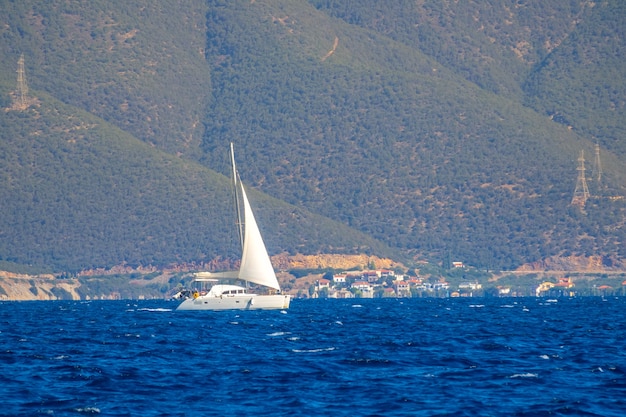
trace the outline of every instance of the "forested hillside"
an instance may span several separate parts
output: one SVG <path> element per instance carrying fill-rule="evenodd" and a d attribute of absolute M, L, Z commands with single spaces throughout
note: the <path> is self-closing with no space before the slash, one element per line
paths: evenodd
<path fill-rule="evenodd" d="M 227 143 L 235 142 L 242 179 L 271 198 L 258 194 L 270 253 L 364 252 L 441 262 L 450 257 L 480 268 L 509 269 L 554 256 L 601 255 L 608 266 L 626 257 L 626 176 L 624 40 L 625 5 L 618 0 L 595 2 L 576 0 L 560 2 L 491 0 L 463 2 L 433 0 L 420 2 L 243 0 L 213 1 L 188 0 L 156 2 L 134 0 L 115 6 L 102 1 L 53 3 L 35 0 L 0 4 L 0 102 L 1 190 L 0 260 L 7 265 L 37 265 L 65 271 L 127 263 L 138 265 L 205 262 L 234 254 L 224 219 L 229 208 Z M 581 149 L 585 151 L 589 197 L 583 207 L 572 205 Z M 26 109 L 16 108 L 16 67 L 22 53 L 31 101 Z M 599 144 L 602 177 L 595 163 L 595 144 Z"/>
<path fill-rule="evenodd" d="M 3 81 L 14 88 L 16 64 L 20 53 L 25 53 L 28 83 L 31 89 L 46 91 L 57 99 L 91 113 L 124 130 L 142 140 L 168 152 L 195 156 L 202 136 L 202 118 L 211 88 L 210 71 L 204 60 L 206 2 L 196 0 L 134 1 L 115 3 L 104 1 L 85 2 L 81 1 L 58 2 L 28 1 L 2 2 L 0 50 L 3 58 L 0 63 Z"/>
<path fill-rule="evenodd" d="M 4 261 L 20 264 L 46 266 L 62 271 L 75 272 L 86 269 L 125 264 L 131 267 L 180 264 L 197 265 L 235 257 L 237 253 L 235 227 L 229 179 L 197 164 L 157 150 L 99 119 L 40 94 L 40 104 L 23 112 L 11 111 L 0 114 L 0 128 L 5 136 L 0 147 L 4 162 L 1 177 L 2 195 L 11 197 L 3 200 L 0 222 L 0 252 Z M 349 252 L 358 251 L 352 244 L 356 241 L 377 251 L 385 252 L 385 248 L 367 237 L 302 210 L 253 193 L 259 218 L 266 225 L 276 225 L 266 243 L 276 253 L 298 247 L 308 251 L 340 249 Z M 221 151 L 226 158 L 227 148 Z"/>
<path fill-rule="evenodd" d="M 570 205 L 577 179 L 577 156 L 584 148 L 591 169 L 594 139 L 548 115 L 524 104 L 533 100 L 522 91 L 541 70 L 541 63 L 556 53 L 556 46 L 578 29 L 577 22 L 602 14 L 621 13 L 616 3 L 593 7 L 573 2 L 567 7 L 548 8 L 541 2 L 512 10 L 503 2 L 478 2 L 476 10 L 456 2 L 402 3 L 402 8 L 367 2 L 311 2 L 312 8 L 288 2 L 227 2 L 208 13 L 208 56 L 213 58 L 214 105 L 209 111 L 205 144 L 209 161 L 214 147 L 233 137 L 244 144 L 249 168 L 260 187 L 279 197 L 341 221 L 406 250 L 430 254 L 442 259 L 446 253 L 482 267 L 512 268 L 531 259 L 582 252 L 617 254 L 623 241 L 624 202 L 601 197 L 588 202 L 585 215 Z M 592 188 L 595 195 L 623 195 L 624 171 L 623 154 L 615 154 L 602 147 L 605 189 Z M 602 79 L 604 83 L 620 88 L 624 77 Z M 601 72 L 604 64 L 601 57 L 589 71 Z M 564 83 L 562 93 L 575 96 L 568 83 Z M 247 23 L 222 26 L 223 21 Z M 516 53 L 519 45 L 525 45 L 524 53 Z M 615 111 L 624 115 L 623 103 Z"/>

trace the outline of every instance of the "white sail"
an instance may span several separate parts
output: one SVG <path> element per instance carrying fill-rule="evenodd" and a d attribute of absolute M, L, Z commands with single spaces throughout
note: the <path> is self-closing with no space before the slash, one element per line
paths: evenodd
<path fill-rule="evenodd" d="M 281 290 L 265 246 L 246 195 L 243 185 L 239 181 L 244 207 L 244 233 L 243 250 L 239 274 L 239 278 L 247 281 L 279 290 Z"/>
<path fill-rule="evenodd" d="M 288 309 L 290 304 L 290 294 L 259 294 L 249 293 L 246 287 L 229 283 L 220 283 L 226 279 L 239 279 L 271 288 L 280 291 L 280 287 L 243 186 L 237 175 L 234 158 L 233 146 L 231 143 L 231 153 L 235 202 L 242 248 L 241 264 L 239 271 L 213 272 L 202 272 L 196 273 L 196 289 L 181 291 L 177 296 L 185 299 L 176 310 L 255 310 Z M 240 202 L 243 202 L 243 217 L 240 212 Z M 240 199 L 236 194 L 240 190 Z"/>

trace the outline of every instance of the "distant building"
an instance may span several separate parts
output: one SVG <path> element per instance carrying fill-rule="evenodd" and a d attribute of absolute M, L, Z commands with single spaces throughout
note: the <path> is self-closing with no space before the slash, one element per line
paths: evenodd
<path fill-rule="evenodd" d="M 362 281 L 357 281 L 352 284 L 351 288 L 358 290 L 361 294 L 363 298 L 373 298 L 373 288 L 368 282 Z"/>
<path fill-rule="evenodd" d="M 395 283 L 395 287 L 396 293 L 398 296 L 407 297 L 411 295 L 410 288 L 410 282 L 408 281 L 396 281 Z"/>
<path fill-rule="evenodd" d="M 330 281 L 326 279 L 321 279 L 317 281 L 318 290 L 325 288 L 329 289 L 330 285 Z"/>
<path fill-rule="evenodd" d="M 370 289 L 371 287 L 371 286 L 368 282 L 362 281 L 355 281 L 351 286 L 351 288 L 362 290 Z"/>
<path fill-rule="evenodd" d="M 501 296 L 506 296 L 510 294 L 511 292 L 511 288 L 509 287 L 498 286 L 497 288 L 498 290 L 498 294 Z"/>
<path fill-rule="evenodd" d="M 481 284 L 477 282 L 464 282 L 460 284 L 459 285 L 459 289 L 469 290 L 473 290 L 471 291 L 482 289 L 482 284 Z"/>
<path fill-rule="evenodd" d="M 377 271 L 365 271 L 362 276 L 365 279 L 370 283 L 374 283 L 379 281 L 378 280 L 380 279 L 380 276 Z"/>
<path fill-rule="evenodd" d="M 390 270 L 378 270 L 380 271 L 376 271 L 379 275 L 379 277 L 385 279 L 391 277 L 395 277 L 396 275 L 394 271 Z"/>
<path fill-rule="evenodd" d="M 535 291 L 537 297 L 544 295 L 552 288 L 555 284 L 551 282 L 543 282 L 537 287 Z"/>
<path fill-rule="evenodd" d="M 387 288 L 384 288 L 382 296 L 386 298 L 389 297 L 396 297 L 396 293 L 394 289 L 390 287 L 385 287 Z"/>
<path fill-rule="evenodd" d="M 354 294 L 351 292 L 347 290 L 339 290 L 333 292 L 329 294 L 329 298 L 343 299 L 354 298 Z"/>
<path fill-rule="evenodd" d="M 535 292 L 537 297 L 542 296 L 558 296 L 562 295 L 573 296 L 575 295 L 574 284 L 570 278 L 560 278 L 557 283 L 547 282 L 547 281 L 542 283 L 536 288 Z"/>
<path fill-rule="evenodd" d="M 347 275 L 345 274 L 335 274 L 337 275 L 333 275 L 333 282 L 336 284 L 345 284 L 346 282 Z"/>

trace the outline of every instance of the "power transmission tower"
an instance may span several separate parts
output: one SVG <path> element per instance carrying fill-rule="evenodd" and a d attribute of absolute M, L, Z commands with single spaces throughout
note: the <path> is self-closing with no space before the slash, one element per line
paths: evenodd
<path fill-rule="evenodd" d="M 602 175 L 602 169 L 600 157 L 600 149 L 599 144 L 595 144 L 595 159 L 593 168 L 592 173 L 592 177 L 597 183 L 598 188 L 600 187 Z"/>
<path fill-rule="evenodd" d="M 576 186 L 572 200 L 571 204 L 583 208 L 586 202 L 589 197 L 589 192 L 585 176 L 585 166 L 584 151 L 580 150 L 580 155 L 578 159 L 578 168 L 577 166 L 578 176 Z"/>
<path fill-rule="evenodd" d="M 13 108 L 17 110 L 23 110 L 27 109 L 30 103 L 28 96 L 28 88 L 26 80 L 24 65 L 24 54 L 21 55 L 18 61 L 17 78 L 17 89 L 13 98 L 14 99 Z"/>

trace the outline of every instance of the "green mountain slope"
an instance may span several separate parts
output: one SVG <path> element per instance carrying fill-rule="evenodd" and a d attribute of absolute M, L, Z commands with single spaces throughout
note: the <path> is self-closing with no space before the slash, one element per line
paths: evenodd
<path fill-rule="evenodd" d="M 593 2 L 576 0 L 555 2 L 535 1 L 513 2 L 497 0 L 459 1 L 397 1 L 393 5 L 372 1 L 340 1 L 310 0 L 309 2 L 319 9 L 352 25 L 366 28 L 402 43 L 433 58 L 460 76 L 489 91 L 508 96 L 521 97 L 522 93 L 521 87 L 530 69 L 542 60 L 567 37 L 578 21 L 589 14 L 593 6 Z"/>
<path fill-rule="evenodd" d="M 581 148 L 592 156 L 592 142 L 524 106 L 519 83 L 516 96 L 494 94 L 458 75 L 458 67 L 449 70 L 418 49 L 347 21 L 338 21 L 306 5 L 275 1 L 264 3 L 231 2 L 209 14 L 208 57 L 213 57 L 214 105 L 208 113 L 205 147 L 210 162 L 213 148 L 234 137 L 244 145 L 244 156 L 255 168 L 249 175 L 273 195 L 349 224 L 401 248 L 442 257 L 447 251 L 473 265 L 512 268 L 528 260 L 580 251 L 580 237 L 593 230 L 586 251 L 615 254 L 623 241 L 623 203 L 604 199 L 596 200 L 593 215 L 579 217 L 569 205 L 576 185 L 576 159 Z M 611 188 L 615 194 L 623 194 L 624 162 L 607 152 L 602 158 L 611 165 Z M 610 223 L 618 238 L 601 234 Z M 506 82 L 512 86 L 525 78 L 519 74 Z M 326 52 L 315 51 L 311 45 L 326 44 Z M 231 26 L 218 24 L 224 21 L 247 22 Z M 405 22 L 415 16 L 398 14 L 398 19 Z M 229 32 L 213 32 L 213 28 L 229 27 Z M 339 39 L 329 47 L 331 38 Z"/>
<path fill-rule="evenodd" d="M 626 154 L 626 98 L 626 80 L 624 68 L 624 56 L 626 56 L 626 29 L 624 22 L 626 15 L 626 3 L 619 1 L 599 3 L 591 9 L 588 19 L 581 21 L 563 42 L 549 55 L 534 68 L 525 85 L 528 96 L 527 101 L 529 105 L 558 122 L 569 126 L 581 134 L 599 143 L 602 147 L 618 154 L 623 158 Z"/>
<path fill-rule="evenodd" d="M 18 58 L 23 52 L 31 94 L 42 102 L 24 111 L 2 112 L 0 192 L 9 197 L 1 203 L 0 259 L 18 264 L 46 265 L 69 270 L 126 263 L 137 265 L 204 262 L 235 251 L 225 247 L 229 226 L 222 221 L 228 210 L 227 182 L 221 174 L 228 174 L 227 145 L 235 141 L 241 175 L 251 187 L 263 191 L 259 216 L 266 219 L 269 252 L 370 252 L 387 255 L 393 251 L 438 262 L 449 256 L 476 267 L 509 269 L 555 255 L 602 255 L 608 263 L 626 256 L 626 155 L 624 151 L 623 32 L 624 8 L 618 0 L 603 2 L 571 1 L 548 5 L 541 1 L 511 2 L 500 0 L 465 2 L 437 1 L 382 3 L 373 1 L 197 0 L 154 2 L 134 0 L 118 6 L 98 1 L 87 3 L 7 2 L 0 5 L 0 105 L 10 108 Z M 584 149 L 591 175 L 595 143 L 601 144 L 603 183 L 589 177 L 591 196 L 583 210 L 570 204 L 577 184 L 578 153 Z"/>
<path fill-rule="evenodd" d="M 135 266 L 202 263 L 221 258 L 236 257 L 234 216 L 232 211 L 230 186 L 227 178 L 203 167 L 157 150 L 95 117 L 38 93 L 41 103 L 24 111 L 2 111 L 0 117 L 3 139 L 0 143 L 0 192 L 4 197 L 0 204 L 0 261 L 68 271 L 124 264 Z M 346 251 L 365 250 L 385 251 L 384 246 L 347 228 L 251 191 L 260 222 L 268 232 L 266 242 L 273 254 L 295 247 L 310 252 L 340 250 Z M 363 248 L 353 247 L 354 242 L 361 242 Z M 227 156 L 227 147 L 221 152 Z"/>
<path fill-rule="evenodd" d="M 112 4 L 105 1 L 83 2 L 30 1 L 2 2 L 0 20 L 1 52 L 0 71 L 5 82 L 14 84 L 17 59 L 22 52 L 25 56 L 27 79 L 31 87 L 48 93 L 65 103 L 81 108 L 165 151 L 196 157 L 203 130 L 202 116 L 210 87 L 210 75 L 204 59 L 206 3 L 194 0 L 174 1 L 135 1 Z"/>

